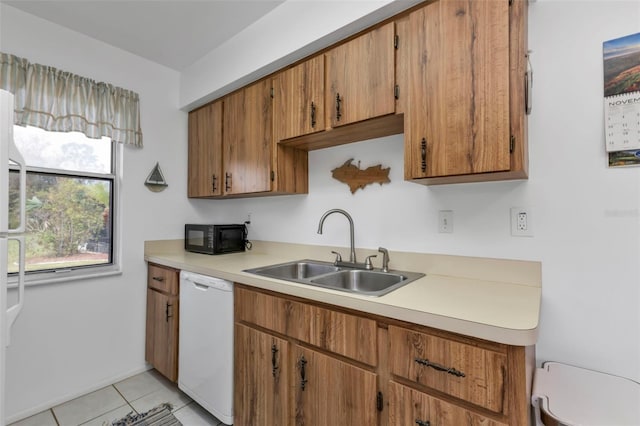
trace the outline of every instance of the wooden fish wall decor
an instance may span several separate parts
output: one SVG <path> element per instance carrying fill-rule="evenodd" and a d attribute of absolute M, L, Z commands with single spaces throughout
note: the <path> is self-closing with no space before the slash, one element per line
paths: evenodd
<path fill-rule="evenodd" d="M 372 166 L 365 169 L 360 169 L 360 162 L 358 162 L 358 166 L 352 164 L 353 159 L 349 159 L 342 165 L 332 170 L 332 177 L 343 183 L 347 184 L 350 188 L 352 194 L 356 192 L 360 188 L 364 189 L 367 184 L 378 183 L 381 185 L 385 183 L 390 183 L 389 175 L 390 167 L 383 169 L 381 165 Z"/>

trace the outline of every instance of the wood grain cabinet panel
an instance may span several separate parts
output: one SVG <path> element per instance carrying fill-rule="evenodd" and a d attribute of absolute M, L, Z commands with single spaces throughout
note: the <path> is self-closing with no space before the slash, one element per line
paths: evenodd
<path fill-rule="evenodd" d="M 310 344 L 317 347 L 373 366 L 377 365 L 377 343 L 376 324 L 375 320 L 370 319 L 259 292 L 250 290 L 240 287 L 236 287 L 236 320 L 253 324 Z"/>
<path fill-rule="evenodd" d="M 510 142 L 510 11 L 509 0 L 438 0 L 414 11 L 409 16 L 408 39 L 400 47 L 409 51 L 402 59 L 408 61 L 409 88 L 407 109 L 405 117 L 405 179 L 429 178 L 511 171 Z M 524 143 L 520 134 L 518 143 Z"/>
<path fill-rule="evenodd" d="M 336 127 L 390 114 L 395 113 L 395 105 L 394 88 L 395 84 L 394 73 L 395 66 L 394 39 L 394 23 L 391 22 L 363 34 L 352 40 L 338 46 L 326 53 L 327 73 L 326 105 L 331 127 Z"/>
<path fill-rule="evenodd" d="M 147 274 L 147 299 L 146 322 L 145 355 L 145 360 L 171 381 L 176 382 L 178 378 L 178 343 L 179 309 L 179 270 L 155 264 L 149 263 Z"/>
<path fill-rule="evenodd" d="M 371 372 L 350 364 L 307 348 L 296 346 L 294 350 L 296 355 L 296 373 L 293 381 L 295 388 L 295 425 L 313 426 L 342 425 L 376 425 L 378 421 L 378 412 L 376 406 L 377 384 L 377 375 Z"/>
<path fill-rule="evenodd" d="M 389 340 L 392 350 L 389 355 L 391 374 L 401 377 L 488 409 L 497 413 L 504 413 L 506 404 L 506 381 L 507 359 L 506 352 L 495 351 L 396 326 L 389 326 Z"/>
<path fill-rule="evenodd" d="M 279 73 L 273 78 L 274 97 L 273 101 L 274 107 L 274 130 L 276 137 L 276 142 L 324 130 L 325 126 L 324 87 L 324 56 L 320 55 Z"/>
<path fill-rule="evenodd" d="M 289 376 L 292 365 L 289 356 L 289 345 L 287 341 L 243 325 L 235 323 L 235 357 L 234 380 L 235 385 L 234 402 L 235 410 L 233 423 L 237 426 L 281 426 L 290 424 L 289 395 Z"/>
<path fill-rule="evenodd" d="M 271 93 L 271 85 L 269 80 L 263 80 L 246 87 L 224 98 L 223 125 L 223 167 L 225 175 L 223 181 L 223 194 L 228 195 L 267 192 L 271 190 L 271 181 L 273 141 Z"/>
<path fill-rule="evenodd" d="M 178 295 L 179 283 L 179 271 L 175 269 L 149 263 L 148 266 L 147 283 L 148 287 L 172 295 Z"/>
<path fill-rule="evenodd" d="M 223 101 L 219 100 L 189 113 L 188 172 L 188 197 L 198 198 L 220 196 L 222 192 L 223 177 L 222 168 L 222 125 Z"/>
<path fill-rule="evenodd" d="M 427 425 L 440 426 L 506 426 L 506 424 L 488 418 L 456 406 L 443 400 L 391 381 L 389 385 L 389 426 Z"/>

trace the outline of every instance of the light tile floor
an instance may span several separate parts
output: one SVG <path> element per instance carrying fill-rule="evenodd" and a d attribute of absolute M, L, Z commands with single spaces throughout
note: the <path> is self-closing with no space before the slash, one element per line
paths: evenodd
<path fill-rule="evenodd" d="M 133 411 L 137 413 L 147 411 L 161 403 L 168 402 L 173 406 L 173 415 L 185 426 L 225 426 L 221 422 L 180 391 L 175 384 L 169 381 L 154 370 L 150 370 L 57 406 L 38 414 L 12 424 L 8 426 L 102 426 L 123 417 Z"/>

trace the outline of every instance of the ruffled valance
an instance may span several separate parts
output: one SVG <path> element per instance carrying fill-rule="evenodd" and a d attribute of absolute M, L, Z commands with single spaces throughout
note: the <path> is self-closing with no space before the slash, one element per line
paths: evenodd
<path fill-rule="evenodd" d="M 142 147 L 142 134 L 140 124 L 139 95 L 135 92 L 111 85 L 103 82 L 99 82 L 48 66 L 33 64 L 23 58 L 0 52 L 0 88 L 13 93 L 15 97 L 15 109 L 14 120 L 15 124 L 24 126 L 29 125 L 52 131 L 70 132 L 75 131 L 83 133 L 90 138 L 110 137 L 112 141 Z"/>

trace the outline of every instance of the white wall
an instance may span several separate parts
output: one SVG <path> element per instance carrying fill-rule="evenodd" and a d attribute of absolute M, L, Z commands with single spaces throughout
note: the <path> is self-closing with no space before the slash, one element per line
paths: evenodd
<path fill-rule="evenodd" d="M 210 221 L 241 221 L 252 212 L 250 238 L 316 244 L 348 245 L 347 221 L 337 216 L 326 221 L 324 235 L 315 234 L 321 213 L 331 208 L 344 208 L 353 215 L 356 227 L 356 246 L 374 248 L 380 245 L 397 250 L 534 260 L 543 262 L 543 298 L 537 355 L 538 361 L 555 360 L 640 380 L 640 178 L 640 168 L 607 169 L 604 148 L 602 42 L 640 31 L 640 3 L 633 1 L 539 1 L 529 5 L 529 42 L 534 70 L 534 107 L 529 123 L 531 177 L 528 181 L 467 184 L 427 187 L 403 181 L 402 135 L 312 152 L 310 156 L 310 195 L 222 201 L 190 201 L 199 213 L 210 212 Z M 351 196 L 347 186 L 331 178 L 330 171 L 352 157 L 362 162 L 362 167 L 378 164 L 391 167 L 391 185 L 371 185 Z M 509 207 L 528 206 L 533 214 L 534 238 L 510 237 Z M 443 209 L 454 210 L 454 234 L 437 233 L 437 211 Z"/>
<path fill-rule="evenodd" d="M 251 212 L 250 238 L 316 244 L 348 245 L 346 221 L 338 216 L 327 219 L 324 235 L 316 235 L 318 219 L 325 210 L 340 206 L 351 213 L 356 223 L 356 244 L 360 247 L 386 246 L 390 249 L 475 256 L 541 260 L 543 267 L 543 299 L 537 361 L 558 360 L 640 380 L 640 268 L 640 168 L 608 169 L 605 165 L 602 106 L 602 41 L 640 31 L 640 2 L 538 0 L 529 6 L 530 45 L 535 72 L 534 109 L 529 122 L 531 175 L 528 181 L 469 184 L 427 187 L 403 181 L 402 136 L 394 136 L 310 153 L 310 195 L 215 201 L 186 199 L 186 117 L 176 109 L 223 87 L 228 81 L 212 79 L 179 92 L 176 73 L 2 5 L 0 49 L 135 90 L 141 94 L 145 148 L 140 151 L 125 149 L 124 234 L 126 239 L 123 276 L 28 289 L 28 304 L 17 324 L 9 354 L 8 410 L 10 416 L 144 367 L 143 359 L 145 279 L 142 241 L 146 239 L 180 238 L 184 221 L 215 222 L 241 221 Z M 351 195 L 347 186 L 332 179 L 329 171 L 353 156 L 363 167 L 378 164 L 391 167 L 391 184 L 374 185 Z M 514 238 L 509 235 L 509 207 L 525 205 L 533 210 L 534 238 Z M 160 161 L 170 188 L 159 194 L 148 193 L 142 183 L 155 161 Z M 437 213 L 441 208 L 454 210 L 454 234 L 437 234 Z M 231 66 L 220 73 L 236 72 L 238 80 L 251 72 Z M 305 35 L 305 27 L 290 27 L 289 38 Z M 318 27 L 333 28 L 330 22 L 318 21 Z M 236 45 L 237 55 L 250 47 Z"/>
<path fill-rule="evenodd" d="M 369 26 L 412 6 L 422 0 L 286 0 L 271 12 L 184 70 L 181 74 L 180 108 L 190 110 L 271 73 L 306 56 L 332 44 Z"/>
<path fill-rule="evenodd" d="M 141 99 L 141 118 L 144 141 L 143 150 L 125 147 L 122 194 L 123 272 L 120 276 L 27 288 L 25 309 L 17 319 L 7 357 L 7 414 L 9 421 L 62 401 L 145 368 L 144 356 L 146 281 L 146 270 L 143 258 L 143 241 L 148 239 L 179 238 L 189 205 L 185 202 L 187 117 L 177 106 L 179 81 L 178 73 L 123 51 L 57 26 L 2 4 L 0 8 L 0 50 L 101 81 L 105 81 L 138 92 Z M 142 184 L 158 160 L 170 186 L 163 193 L 152 193 Z"/>

